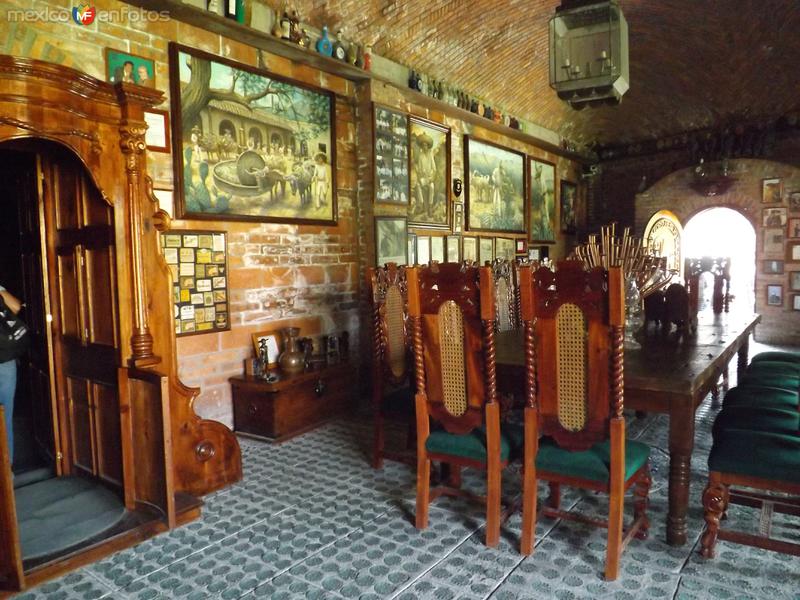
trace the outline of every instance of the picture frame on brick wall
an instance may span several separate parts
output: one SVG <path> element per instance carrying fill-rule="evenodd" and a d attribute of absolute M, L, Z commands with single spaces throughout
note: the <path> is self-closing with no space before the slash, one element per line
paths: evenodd
<path fill-rule="evenodd" d="M 800 311 L 800 294 L 794 294 L 792 297 L 792 309 L 796 311 Z"/>
<path fill-rule="evenodd" d="M 437 262 L 441 264 L 445 261 L 445 238 L 442 236 L 431 236 L 431 261 Z"/>
<path fill-rule="evenodd" d="M 772 260 L 768 259 L 763 261 L 762 272 L 767 275 L 784 274 L 784 261 L 780 260 Z"/>
<path fill-rule="evenodd" d="M 478 256 L 477 251 L 478 249 L 477 238 L 468 236 L 464 236 L 462 239 L 462 260 L 473 262 L 477 261 Z"/>
<path fill-rule="evenodd" d="M 787 210 L 785 207 L 779 207 L 775 208 L 766 208 L 762 210 L 762 225 L 765 227 L 782 227 L 786 226 L 788 221 Z"/>
<path fill-rule="evenodd" d="M 145 142 L 148 150 L 156 152 L 167 153 L 171 152 L 169 117 L 168 111 L 159 109 L 149 109 L 144 111 L 144 118 L 145 122 L 148 126 L 145 136 Z"/>
<path fill-rule="evenodd" d="M 177 213 L 179 218 L 329 225 L 337 224 L 335 100 L 332 92 L 274 74 L 268 71 L 170 42 L 169 51 L 173 159 Z"/>
<path fill-rule="evenodd" d="M 771 284 L 767 286 L 767 306 L 783 306 L 783 285 Z"/>
<path fill-rule="evenodd" d="M 800 239 L 800 218 L 790 218 L 788 221 L 788 239 Z"/>
<path fill-rule="evenodd" d="M 106 70 L 106 81 L 113 83 L 129 83 L 151 88 L 155 88 L 155 64 L 154 60 L 135 55 L 128 52 L 106 47 L 104 51 Z"/>
<path fill-rule="evenodd" d="M 561 180 L 560 185 L 560 201 L 561 223 L 561 232 L 567 234 L 574 234 L 576 230 L 577 191 L 577 185 L 566 180 Z"/>
<path fill-rule="evenodd" d="M 782 228 L 765 228 L 763 231 L 763 252 L 769 254 L 778 254 L 783 255 L 785 238 L 785 230 Z"/>
<path fill-rule="evenodd" d="M 382 203 L 408 205 L 410 193 L 408 163 L 409 145 L 408 116 L 404 114 L 376 104 L 373 107 L 374 128 L 373 133 L 373 154 L 375 185 L 375 202 Z"/>
<path fill-rule="evenodd" d="M 450 129 L 439 124 L 416 117 L 409 117 L 409 159 L 408 163 L 410 191 L 408 219 L 412 226 L 442 229 L 448 229 L 450 225 L 450 203 L 449 199 L 450 185 Z"/>
<path fill-rule="evenodd" d="M 479 264 L 484 264 L 488 261 L 492 261 L 495 257 L 494 253 L 495 245 L 494 247 L 495 238 L 491 237 L 479 237 Z"/>
<path fill-rule="evenodd" d="M 382 266 L 389 263 L 394 263 L 398 265 L 406 265 L 408 260 L 407 221 L 406 217 L 378 216 L 375 220 L 376 258 L 376 266 Z"/>
<path fill-rule="evenodd" d="M 458 263 L 461 259 L 461 238 L 457 235 L 448 235 L 446 238 L 446 262 L 451 263 Z"/>
<path fill-rule="evenodd" d="M 800 271 L 793 271 L 789 273 L 789 290 L 796 291 L 800 292 Z"/>
<path fill-rule="evenodd" d="M 555 242 L 556 234 L 556 219 L 555 196 L 556 167 L 553 163 L 539 159 L 529 158 L 529 188 L 530 192 L 529 215 L 529 231 L 531 241 L 549 243 Z"/>
<path fill-rule="evenodd" d="M 511 238 L 497 237 L 495 240 L 495 256 L 497 259 L 501 259 L 509 261 L 513 261 L 516 248 L 516 244 L 515 240 Z"/>
<path fill-rule="evenodd" d="M 792 191 L 787 194 L 790 212 L 795 213 L 800 212 L 800 191 Z"/>
<path fill-rule="evenodd" d="M 767 178 L 762 180 L 762 203 L 780 203 L 782 199 L 783 186 L 782 185 L 782 179 L 778 178 Z"/>
<path fill-rule="evenodd" d="M 800 241 L 796 242 L 792 242 L 788 243 L 787 248 L 787 261 L 792 262 L 800 262 Z"/>

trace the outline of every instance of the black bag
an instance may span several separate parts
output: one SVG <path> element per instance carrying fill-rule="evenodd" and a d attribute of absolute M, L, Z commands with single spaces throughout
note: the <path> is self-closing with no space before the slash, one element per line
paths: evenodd
<path fill-rule="evenodd" d="M 14 314 L 6 304 L 1 294 L 0 297 L 0 363 L 9 361 L 17 358 L 25 354 L 29 346 L 30 341 L 30 337 L 27 326 L 21 318 Z"/>

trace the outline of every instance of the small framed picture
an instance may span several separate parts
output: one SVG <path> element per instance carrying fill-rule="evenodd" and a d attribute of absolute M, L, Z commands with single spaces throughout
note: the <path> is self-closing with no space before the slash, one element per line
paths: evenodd
<path fill-rule="evenodd" d="M 763 251 L 766 253 L 772 253 L 783 254 L 783 247 L 785 239 L 785 232 L 783 228 L 765 228 L 763 231 L 764 238 L 763 239 Z"/>
<path fill-rule="evenodd" d="M 527 254 L 528 248 L 526 239 L 521 238 L 517 238 L 515 244 L 515 250 L 516 254 L 524 255 Z"/>
<path fill-rule="evenodd" d="M 783 306 L 783 285 L 772 285 L 767 285 L 767 305 L 772 306 Z"/>
<path fill-rule="evenodd" d="M 495 239 L 495 256 L 497 259 L 501 259 L 509 261 L 513 261 L 515 252 L 515 239 L 499 237 Z"/>
<path fill-rule="evenodd" d="M 276 331 L 265 331 L 252 334 L 252 342 L 256 357 L 261 357 L 262 341 L 267 355 L 267 362 L 266 367 L 271 368 L 277 366 L 278 357 L 280 353 L 281 341 L 280 333 Z"/>
<path fill-rule="evenodd" d="M 444 263 L 445 253 L 444 247 L 445 245 L 445 238 L 442 236 L 431 236 L 431 260 L 440 263 Z"/>
<path fill-rule="evenodd" d="M 377 267 L 391 262 L 403 266 L 407 263 L 407 219 L 404 217 L 375 217 L 376 253 L 376 259 Z"/>
<path fill-rule="evenodd" d="M 794 271 L 789 273 L 789 289 L 793 291 L 800 291 L 800 271 Z"/>
<path fill-rule="evenodd" d="M 407 237 L 408 257 L 408 264 L 413 266 L 413 265 L 417 264 L 417 256 L 416 252 L 417 246 L 417 235 L 413 233 L 409 233 Z"/>
<path fill-rule="evenodd" d="M 800 294 L 794 294 L 792 297 L 792 309 L 796 311 L 800 311 Z"/>
<path fill-rule="evenodd" d="M 464 213 L 464 206 L 463 202 L 455 202 L 453 205 L 453 218 L 452 229 L 453 233 L 463 233 Z"/>
<path fill-rule="evenodd" d="M 446 262 L 451 263 L 456 263 L 460 262 L 460 248 L 461 250 L 460 236 L 454 235 L 448 235 L 446 238 Z"/>
<path fill-rule="evenodd" d="M 789 242 L 787 249 L 787 260 L 793 262 L 800 262 L 800 242 Z"/>
<path fill-rule="evenodd" d="M 534 261 L 539 261 L 540 259 L 540 249 L 537 247 L 531 247 L 528 252 L 528 256 L 529 260 Z"/>
<path fill-rule="evenodd" d="M 763 273 L 768 275 L 775 274 L 784 274 L 784 262 L 781 260 L 763 260 Z"/>
<path fill-rule="evenodd" d="M 479 240 L 479 259 L 480 264 L 484 264 L 488 261 L 491 262 L 494 258 L 494 238 L 490 237 L 481 237 Z"/>
<path fill-rule="evenodd" d="M 417 238 L 417 264 L 426 265 L 431 261 L 431 237 L 418 235 Z"/>
<path fill-rule="evenodd" d="M 794 213 L 796 212 L 800 212 L 800 191 L 793 191 L 788 193 L 789 210 Z"/>
<path fill-rule="evenodd" d="M 767 208 L 763 209 L 762 214 L 763 221 L 762 225 L 765 227 L 784 227 L 787 223 L 787 209 L 782 207 L 777 208 Z"/>
<path fill-rule="evenodd" d="M 788 221 L 788 238 L 793 239 L 800 239 L 800 218 L 790 218 Z"/>
<path fill-rule="evenodd" d="M 114 83 L 127 83 L 140 85 L 146 87 L 155 88 L 155 66 L 153 60 L 110 48 L 105 48 L 106 73 L 107 81 Z"/>
<path fill-rule="evenodd" d="M 782 180 L 779 178 L 762 179 L 762 203 L 780 203 L 782 199 Z"/>
<path fill-rule="evenodd" d="M 478 256 L 477 251 L 478 250 L 477 243 L 477 238 L 473 237 L 468 237 L 466 236 L 462 238 L 462 260 L 474 262 L 477 261 Z"/>
<path fill-rule="evenodd" d="M 144 120 L 148 127 L 145 136 L 145 140 L 148 150 L 167 153 L 171 152 L 169 117 L 168 111 L 159 109 L 149 109 L 144 111 Z"/>
<path fill-rule="evenodd" d="M 576 216 L 577 202 L 577 188 L 576 184 L 569 182 L 565 180 L 561 180 L 560 185 L 561 232 L 568 234 L 574 234 L 576 231 L 576 226 L 577 220 Z"/>

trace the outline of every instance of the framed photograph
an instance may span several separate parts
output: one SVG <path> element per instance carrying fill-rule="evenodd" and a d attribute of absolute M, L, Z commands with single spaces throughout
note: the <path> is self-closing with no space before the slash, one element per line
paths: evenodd
<path fill-rule="evenodd" d="M 779 178 L 762 179 L 762 203 L 780 203 L 782 199 L 782 180 Z"/>
<path fill-rule="evenodd" d="M 513 233 L 525 233 L 525 158 L 523 154 L 486 142 L 465 136 L 464 140 L 466 189 L 466 228 L 470 231 L 491 231 Z"/>
<path fill-rule="evenodd" d="M 770 284 L 771 285 L 767 285 L 767 305 L 772 306 L 783 306 L 783 286 Z"/>
<path fill-rule="evenodd" d="M 528 251 L 528 245 L 526 240 L 522 238 L 517 238 L 515 241 L 515 248 L 516 254 L 526 255 Z"/>
<path fill-rule="evenodd" d="M 464 206 L 462 202 L 455 202 L 453 205 L 453 216 L 452 231 L 459 234 L 463 232 L 464 218 Z"/>
<path fill-rule="evenodd" d="M 409 167 L 409 177 L 411 189 L 408 217 L 411 225 L 449 229 L 450 224 L 449 205 L 450 155 L 450 129 L 415 117 L 410 117 L 409 122 L 410 154 Z"/>
<path fill-rule="evenodd" d="M 417 235 L 417 264 L 422 265 L 426 265 L 430 263 L 431 257 L 431 236 L 423 236 Z"/>
<path fill-rule="evenodd" d="M 408 117 L 404 114 L 376 105 L 374 109 L 374 154 L 375 176 L 375 200 L 382 203 L 407 204 L 409 199 L 408 145 Z"/>
<path fill-rule="evenodd" d="M 169 43 L 173 157 L 178 218 L 334 225 L 337 221 L 336 194 L 334 95 L 330 92 L 273 75 L 266 71 L 176 44 Z"/>
<path fill-rule="evenodd" d="M 376 258 L 376 265 L 381 266 L 391 262 L 399 265 L 406 265 L 408 260 L 407 253 L 407 219 L 403 217 L 380 216 L 375 218 Z"/>
<path fill-rule="evenodd" d="M 515 239 L 498 237 L 495 240 L 495 258 L 513 261 L 516 249 Z"/>
<path fill-rule="evenodd" d="M 560 185 L 561 232 L 573 235 L 576 231 L 576 214 L 577 186 L 573 183 L 569 182 L 565 180 L 561 180 Z"/>
<path fill-rule="evenodd" d="M 264 341 L 267 353 L 267 363 L 266 367 L 273 368 L 277 366 L 278 357 L 281 350 L 281 337 L 280 332 L 274 331 L 265 331 L 252 334 L 252 341 L 256 358 L 260 358 L 262 341 Z"/>
<path fill-rule="evenodd" d="M 784 227 L 787 223 L 787 209 L 782 207 L 777 208 L 765 208 L 762 212 L 762 218 L 763 220 L 762 225 L 765 227 Z"/>
<path fill-rule="evenodd" d="M 408 261 L 408 265 L 413 265 L 417 264 L 417 257 L 416 253 L 417 243 L 417 238 L 416 234 L 412 233 L 408 233 L 407 236 Z"/>
<path fill-rule="evenodd" d="M 788 218 L 788 237 L 791 239 L 800 239 L 800 218 Z"/>
<path fill-rule="evenodd" d="M 763 237 L 763 251 L 766 253 L 772 253 L 783 254 L 783 249 L 785 238 L 785 233 L 783 228 L 767 228 L 763 230 L 764 239 Z"/>
<path fill-rule="evenodd" d="M 788 193 L 788 198 L 789 208 L 790 212 L 800 212 L 800 191 L 793 191 Z"/>
<path fill-rule="evenodd" d="M 800 294 L 794 294 L 792 297 L 792 309 L 796 311 L 800 311 Z"/>
<path fill-rule="evenodd" d="M 800 262 L 800 242 L 790 242 L 787 246 L 787 260 L 793 262 Z"/>
<path fill-rule="evenodd" d="M 148 127 L 145 136 L 146 145 L 148 150 L 167 153 L 171 152 L 169 120 L 169 114 L 167 110 L 153 109 L 144 110 L 144 120 Z"/>
<path fill-rule="evenodd" d="M 106 79 L 112 83 L 128 83 L 140 85 L 146 87 L 155 88 L 155 65 L 153 60 L 131 54 L 127 52 L 105 47 Z"/>
<path fill-rule="evenodd" d="M 533 261 L 537 261 L 540 260 L 540 250 L 537 246 L 536 248 L 530 248 L 528 252 L 528 256 L 529 260 Z"/>
<path fill-rule="evenodd" d="M 789 289 L 793 291 L 800 291 L 800 271 L 794 271 L 789 273 Z"/>
<path fill-rule="evenodd" d="M 494 258 L 494 238 L 488 237 L 479 237 L 479 263 L 484 265 L 487 261 L 491 262 Z"/>
<path fill-rule="evenodd" d="M 477 238 L 473 237 L 462 237 L 462 260 L 467 261 L 476 262 L 478 258 L 478 249 Z"/>
<path fill-rule="evenodd" d="M 529 213 L 530 237 L 531 241 L 548 243 L 555 242 L 556 230 L 555 185 L 555 165 L 546 161 L 531 158 L 529 162 L 529 180 L 530 198 Z"/>
<path fill-rule="evenodd" d="M 775 274 L 784 274 L 784 262 L 781 260 L 763 260 L 763 273 L 768 275 Z"/>
<path fill-rule="evenodd" d="M 454 235 L 448 235 L 446 238 L 446 262 L 451 263 L 456 263 L 460 262 L 461 239 L 460 236 Z"/>
<path fill-rule="evenodd" d="M 431 236 L 431 260 L 439 263 L 443 263 L 445 258 L 445 238 L 442 236 Z"/>

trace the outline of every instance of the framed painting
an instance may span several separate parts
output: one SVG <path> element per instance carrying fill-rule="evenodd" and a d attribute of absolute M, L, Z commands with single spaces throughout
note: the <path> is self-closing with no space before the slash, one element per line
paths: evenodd
<path fill-rule="evenodd" d="M 782 180 L 779 178 L 762 179 L 762 203 L 779 203 L 782 199 Z"/>
<path fill-rule="evenodd" d="M 529 213 L 530 239 L 536 242 L 553 243 L 556 238 L 555 180 L 555 165 L 546 161 L 531 158 L 529 162 L 529 184 L 530 196 Z"/>
<path fill-rule="evenodd" d="M 789 273 L 789 289 L 793 291 L 800 291 L 800 271 L 794 271 Z"/>
<path fill-rule="evenodd" d="M 499 237 L 495 239 L 495 258 L 509 261 L 513 261 L 516 249 L 515 239 Z"/>
<path fill-rule="evenodd" d="M 767 285 L 767 305 L 772 306 L 783 306 L 783 286 L 770 284 L 771 285 Z"/>
<path fill-rule="evenodd" d="M 788 237 L 791 239 L 800 239 L 800 218 L 790 218 L 788 221 Z"/>
<path fill-rule="evenodd" d="M 443 263 L 445 258 L 445 238 L 442 236 L 431 236 L 431 260 L 439 263 Z"/>
<path fill-rule="evenodd" d="M 278 357 L 281 350 L 281 335 L 279 331 L 265 331 L 251 334 L 255 355 L 259 359 L 261 355 L 262 340 L 267 355 L 266 368 L 273 368 L 277 366 Z"/>
<path fill-rule="evenodd" d="M 446 237 L 446 262 L 451 263 L 457 263 L 461 261 L 460 254 L 461 245 L 460 240 L 460 236 L 454 235 L 450 235 Z"/>
<path fill-rule="evenodd" d="M 792 213 L 800 212 L 800 191 L 793 191 L 788 193 L 788 197 L 789 209 Z"/>
<path fill-rule="evenodd" d="M 784 262 L 780 260 L 764 260 L 762 269 L 763 273 L 768 275 L 777 274 L 784 274 Z"/>
<path fill-rule="evenodd" d="M 408 217 L 411 225 L 446 229 L 450 227 L 449 212 L 450 142 L 450 130 L 440 125 L 411 116 L 409 120 L 410 156 L 409 163 L 410 196 Z"/>
<path fill-rule="evenodd" d="M 577 186 L 573 183 L 569 182 L 565 180 L 561 180 L 560 185 L 561 232 L 568 234 L 574 234 L 576 231 L 576 214 Z"/>
<path fill-rule="evenodd" d="M 494 258 L 494 238 L 490 237 L 481 237 L 479 240 L 479 263 L 482 264 L 486 263 L 487 261 L 491 262 Z"/>
<path fill-rule="evenodd" d="M 416 252 L 417 238 L 416 234 L 412 233 L 408 233 L 407 236 L 408 261 L 408 265 L 413 265 L 417 264 Z"/>
<path fill-rule="evenodd" d="M 458 234 L 463 233 L 464 215 L 464 206 L 462 202 L 453 202 L 453 209 L 452 232 Z"/>
<path fill-rule="evenodd" d="M 330 92 L 273 75 L 266 71 L 176 44 L 169 44 L 173 158 L 179 218 L 319 224 L 333 225 L 337 221 L 336 196 L 334 97 Z"/>
<path fill-rule="evenodd" d="M 792 297 L 792 309 L 796 311 L 800 311 L 800 294 L 794 294 Z"/>
<path fill-rule="evenodd" d="M 777 208 L 765 208 L 762 212 L 762 225 L 765 227 L 784 227 L 787 223 L 787 209 L 783 207 Z"/>
<path fill-rule="evenodd" d="M 464 141 L 466 184 L 466 213 L 467 231 L 488 231 L 514 233 L 525 233 L 525 158 L 523 154 L 483 141 L 465 136 Z"/>
<path fill-rule="evenodd" d="M 528 245 L 526 240 L 521 238 L 517 238 L 515 242 L 516 246 L 516 254 L 527 255 L 528 249 Z"/>
<path fill-rule="evenodd" d="M 478 256 L 477 251 L 478 250 L 477 243 L 477 238 L 473 237 L 462 237 L 462 260 L 472 262 L 477 261 Z"/>
<path fill-rule="evenodd" d="M 796 262 L 800 262 L 800 242 L 790 242 L 787 246 L 787 261 Z"/>
<path fill-rule="evenodd" d="M 407 265 L 407 219 L 403 217 L 380 216 L 375 218 L 376 258 L 377 267 L 389 263 L 394 263 L 398 265 Z"/>
<path fill-rule="evenodd" d="M 381 203 L 408 204 L 409 196 L 408 149 L 408 117 L 404 114 L 380 106 L 374 105 L 374 154 L 375 176 L 375 201 Z"/>
<path fill-rule="evenodd" d="M 155 88 L 155 64 L 153 60 L 110 48 L 105 48 L 106 80 L 112 83 L 128 83 L 140 85 L 146 87 Z"/>
<path fill-rule="evenodd" d="M 148 150 L 170 154 L 171 148 L 169 130 L 169 115 L 168 111 L 159 109 L 149 109 L 144 111 L 144 120 L 148 127 L 145 136 L 145 142 Z"/>
<path fill-rule="evenodd" d="M 783 247 L 785 239 L 785 233 L 783 228 L 765 228 L 763 231 L 763 250 L 765 254 L 774 253 L 783 254 Z"/>
<path fill-rule="evenodd" d="M 417 235 L 417 250 L 416 254 L 417 260 L 417 264 L 422 265 L 428 265 L 431 259 L 431 237 L 427 236 Z"/>

